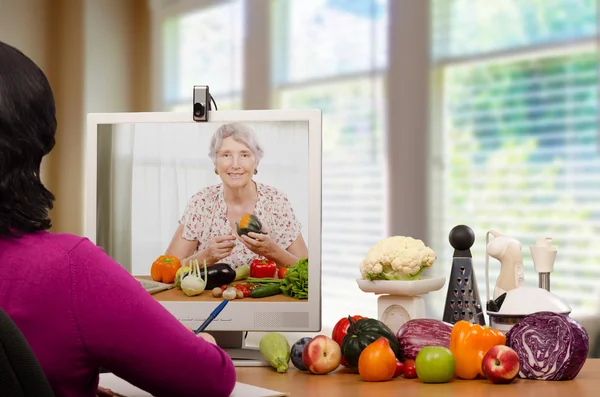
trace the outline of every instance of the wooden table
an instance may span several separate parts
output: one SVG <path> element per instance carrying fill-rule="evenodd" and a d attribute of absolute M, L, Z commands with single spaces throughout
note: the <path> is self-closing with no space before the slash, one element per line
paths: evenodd
<path fill-rule="evenodd" d="M 327 375 L 314 375 L 291 368 L 286 374 L 280 374 L 269 368 L 237 367 L 237 381 L 282 392 L 288 392 L 293 397 L 316 396 L 337 397 L 386 397 L 390 396 L 423 397 L 466 397 L 471 396 L 496 397 L 600 397 L 600 359 L 588 359 L 576 379 L 569 381 L 537 381 L 517 379 L 512 383 L 507 385 L 492 384 L 486 380 L 454 380 L 445 384 L 425 384 L 417 379 L 396 378 L 386 382 L 365 382 L 358 375 L 343 367 Z"/>
<path fill-rule="evenodd" d="M 180 289 L 173 288 L 172 289 L 156 293 L 152 295 L 156 300 L 161 301 L 193 302 L 195 301 L 208 302 L 219 302 L 223 300 L 223 297 L 216 298 L 212 296 L 212 290 L 205 291 L 201 294 L 195 296 L 189 297 Z M 252 298 L 248 297 L 241 299 L 235 299 L 231 302 L 254 302 L 252 303 L 262 302 L 309 302 L 305 299 L 301 300 L 286 296 L 282 294 L 260 298 Z M 151 276 L 140 275 L 136 275 L 135 278 L 142 279 L 152 280 Z M 238 283 L 243 283 L 246 281 L 241 281 L 230 284 L 234 285 Z"/>

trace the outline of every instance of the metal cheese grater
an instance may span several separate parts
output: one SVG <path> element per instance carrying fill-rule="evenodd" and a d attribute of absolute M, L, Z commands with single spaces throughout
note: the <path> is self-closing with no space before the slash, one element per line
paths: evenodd
<path fill-rule="evenodd" d="M 464 320 L 485 325 L 485 320 L 482 309 L 474 270 L 472 260 L 472 255 L 470 250 L 475 240 L 475 236 L 473 230 L 469 227 L 465 225 L 458 225 L 452 229 L 449 235 L 449 242 L 455 250 L 453 256 L 452 266 L 448 283 L 448 290 L 444 310 L 443 321 L 453 324 L 460 320 Z"/>

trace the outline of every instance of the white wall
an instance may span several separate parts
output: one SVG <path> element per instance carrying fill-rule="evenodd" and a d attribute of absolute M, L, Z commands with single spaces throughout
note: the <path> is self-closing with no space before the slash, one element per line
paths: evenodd
<path fill-rule="evenodd" d="M 45 0 L 0 0 L 0 40 L 21 50 L 35 62 L 44 70 L 48 69 L 50 65 L 50 51 L 47 44 L 48 29 L 50 28 L 48 18 L 49 6 L 49 2 Z"/>
<path fill-rule="evenodd" d="M 134 28 L 134 11 L 130 1 L 116 0 L 86 0 L 84 12 L 85 30 L 85 41 L 84 45 L 85 53 L 85 112 L 122 112 L 128 110 L 133 96 L 130 89 L 133 85 L 130 70 L 135 43 L 131 38 Z"/>

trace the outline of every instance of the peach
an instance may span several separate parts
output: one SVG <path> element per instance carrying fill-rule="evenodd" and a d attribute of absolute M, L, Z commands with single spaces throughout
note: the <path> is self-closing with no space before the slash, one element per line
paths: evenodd
<path fill-rule="evenodd" d="M 334 340 L 324 335 L 318 335 L 308 342 L 303 351 L 302 356 L 302 360 L 307 369 L 314 374 L 326 374 L 335 370 L 340 366 L 342 358 L 341 348 Z"/>
<path fill-rule="evenodd" d="M 493 383 L 500 384 L 504 384 L 511 383 L 518 375 L 520 368 L 520 364 L 518 354 L 511 348 L 505 345 L 498 345 L 491 348 L 484 356 L 482 362 L 482 371 L 486 378 Z"/>

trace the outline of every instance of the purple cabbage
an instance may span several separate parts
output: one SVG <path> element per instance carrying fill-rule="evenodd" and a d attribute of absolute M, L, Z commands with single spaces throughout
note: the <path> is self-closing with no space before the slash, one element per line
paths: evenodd
<path fill-rule="evenodd" d="M 578 323 L 566 315 L 549 312 L 539 312 L 527 316 L 509 330 L 506 335 L 506 344 L 519 354 L 520 366 L 519 377 L 524 379 L 543 380 L 570 380 L 576 377 L 585 363 L 589 349 L 589 338 L 585 329 Z"/>
<path fill-rule="evenodd" d="M 403 361 L 407 359 L 415 359 L 417 354 L 423 347 L 430 346 L 450 348 L 450 336 L 452 329 L 452 325 L 443 321 L 434 319 L 414 319 L 406 322 L 398 330 L 396 335 L 399 343 L 400 359 Z"/>

